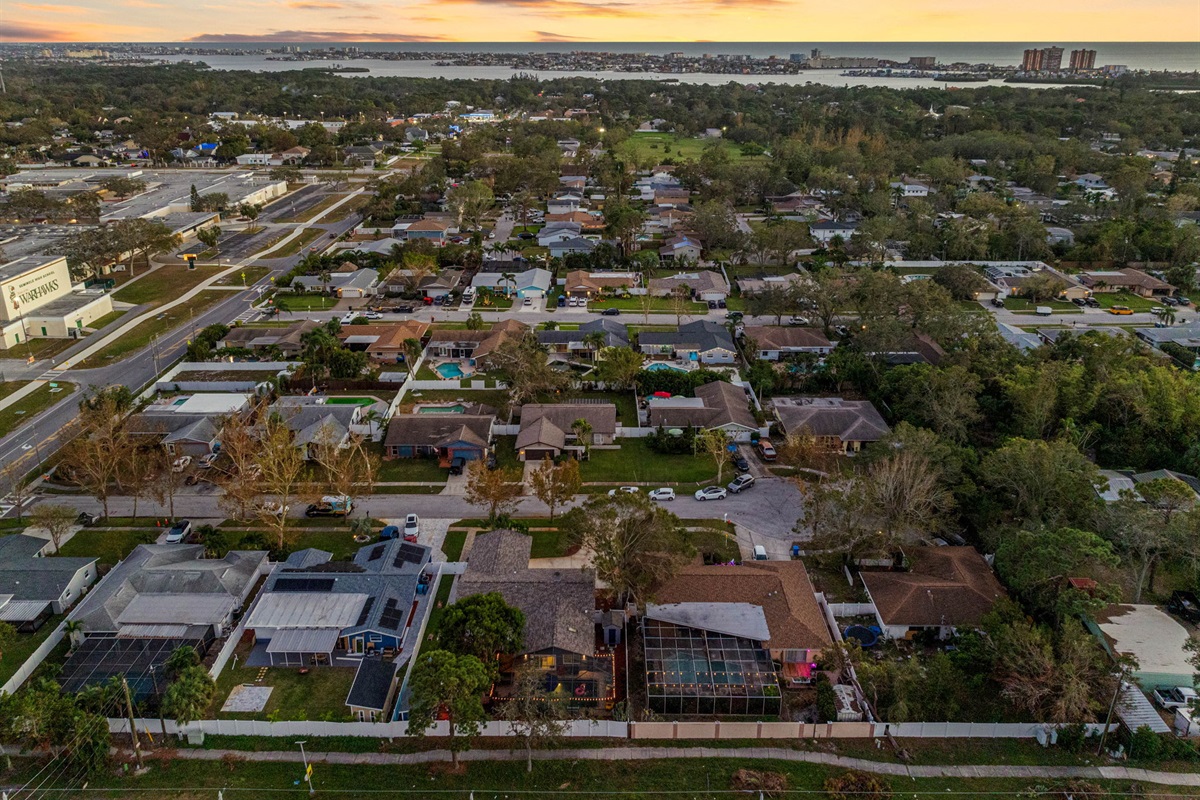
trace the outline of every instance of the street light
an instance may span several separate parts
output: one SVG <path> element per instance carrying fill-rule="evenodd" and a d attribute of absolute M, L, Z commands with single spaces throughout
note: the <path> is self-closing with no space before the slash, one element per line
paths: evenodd
<path fill-rule="evenodd" d="M 295 743 L 300 747 L 302 755 L 302 760 L 305 767 L 305 775 L 304 779 L 308 786 L 310 796 L 315 794 L 315 789 L 313 788 L 311 779 L 312 773 L 311 767 L 308 763 L 304 749 L 305 740 L 300 740 Z"/>

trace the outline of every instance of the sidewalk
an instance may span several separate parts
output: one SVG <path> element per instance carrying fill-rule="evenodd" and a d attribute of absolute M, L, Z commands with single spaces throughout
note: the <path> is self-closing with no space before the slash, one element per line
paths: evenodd
<path fill-rule="evenodd" d="M 829 753 L 765 747 L 722 748 L 684 747 L 614 747 L 533 751 L 534 761 L 631 761 L 635 760 L 743 758 L 817 764 L 899 777 L 922 778 L 1002 778 L 1025 779 L 1052 778 L 1083 778 L 1097 780 L 1126 780 L 1168 786 L 1200 787 L 1200 774 L 1167 772 L 1120 766 L 936 765 L 908 765 L 841 756 Z M 353 765 L 416 765 L 451 761 L 451 753 L 446 750 L 432 750 L 415 753 L 373 753 L 307 752 L 308 762 Z M 267 751 L 207 750 L 181 748 L 171 751 L 174 757 L 205 761 L 220 761 L 227 757 L 248 761 L 302 763 L 300 751 Z M 460 761 L 525 761 L 525 752 L 518 750 L 469 750 L 459 755 Z"/>

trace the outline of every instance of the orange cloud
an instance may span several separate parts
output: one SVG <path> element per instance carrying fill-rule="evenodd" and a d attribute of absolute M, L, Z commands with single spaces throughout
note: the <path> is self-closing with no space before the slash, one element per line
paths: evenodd
<path fill-rule="evenodd" d="M 589 41 L 587 38 L 571 36 L 545 31 L 533 31 L 533 41 L 542 42 L 562 42 Z"/>
<path fill-rule="evenodd" d="M 30 4 L 32 3 L 18 3 L 14 6 L 23 10 L 38 13 L 75 14 L 88 14 L 93 13 L 95 9 L 72 5 Z"/>
<path fill-rule="evenodd" d="M 65 42 L 75 40 L 75 31 L 64 31 L 33 25 L 18 23 L 0 23 L 0 41 L 9 42 Z"/>
<path fill-rule="evenodd" d="M 433 42 L 454 41 L 453 39 L 440 35 L 431 35 L 329 31 L 286 30 L 252 34 L 208 33 L 195 36 L 184 40 L 190 42 L 216 42 L 233 43 L 256 42 L 300 42 L 304 43 L 353 42 Z"/>

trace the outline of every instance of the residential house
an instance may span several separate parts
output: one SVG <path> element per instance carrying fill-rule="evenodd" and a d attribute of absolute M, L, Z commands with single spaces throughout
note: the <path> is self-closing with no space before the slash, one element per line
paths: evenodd
<path fill-rule="evenodd" d="M 695 262 L 700 260 L 703 250 L 699 242 L 694 238 L 686 234 L 682 234 L 673 237 L 665 241 L 659 252 L 660 259 L 668 261 L 678 261 L 685 260 Z"/>
<path fill-rule="evenodd" d="M 667 186 L 662 186 L 654 189 L 653 196 L 653 204 L 657 206 L 672 206 L 676 207 L 690 204 L 690 193 L 686 188 Z"/>
<path fill-rule="evenodd" d="M 709 613 L 721 611 L 725 606 L 746 605 L 760 609 L 767 636 L 754 638 L 767 650 L 771 660 L 781 664 L 782 678 L 791 683 L 808 683 L 815 677 L 816 663 L 834 643 L 803 563 L 799 561 L 748 561 L 741 565 L 692 565 L 684 567 L 658 589 L 655 595 L 658 611 L 654 618 L 663 619 L 668 606 L 675 606 L 673 612 L 678 623 L 688 620 L 694 626 Z M 748 631 L 733 629 L 726 633 L 744 637 Z"/>
<path fill-rule="evenodd" d="M 1160 469 L 1131 475 L 1136 486 L 1157 480 L 1173 480 L 1191 492 L 1194 497 L 1190 500 L 1194 504 L 1200 504 L 1200 480 L 1190 475 L 1166 469 Z"/>
<path fill-rule="evenodd" d="M 1000 290 L 1000 296 L 1019 296 L 1024 293 L 1024 283 L 1034 276 L 1048 275 L 1053 277 L 1059 285 L 1058 298 L 1065 300 L 1085 299 L 1091 295 L 1091 289 L 1075 277 L 1061 272 L 1041 262 L 980 262 L 985 265 L 985 277 Z"/>
<path fill-rule="evenodd" d="M 448 295 L 458 288 L 465 270 L 454 268 L 445 268 L 434 274 L 423 275 L 414 282 L 412 270 L 397 268 L 389 273 L 383 285 L 384 292 L 389 295 L 404 295 L 414 291 L 425 297 L 436 298 Z"/>
<path fill-rule="evenodd" d="M 1193 686 L 1195 668 L 1190 664 L 1187 646 L 1193 635 L 1189 628 L 1159 607 L 1149 604 L 1114 604 L 1095 614 L 1094 619 L 1085 619 L 1085 623 L 1108 653 L 1115 659 L 1122 657 L 1133 664 L 1130 677 L 1146 692 L 1163 687 Z"/>
<path fill-rule="evenodd" d="M 326 279 L 319 275 L 311 275 L 299 276 L 293 279 L 292 288 L 304 292 L 328 292 L 340 298 L 358 299 L 376 295 L 379 282 L 379 272 L 371 268 L 356 269 L 352 271 L 337 271 L 330 273 Z"/>
<path fill-rule="evenodd" d="M 927 197 L 931 192 L 935 191 L 926 183 L 920 181 L 904 178 L 899 181 L 891 182 L 889 186 L 893 193 L 905 198 L 915 197 L 922 198 Z"/>
<path fill-rule="evenodd" d="M 198 458 L 218 450 L 223 418 L 235 414 L 243 415 L 249 412 L 253 395 L 248 393 L 197 393 L 186 397 L 173 396 L 156 400 L 140 412 L 132 415 L 126 420 L 126 431 L 135 438 L 162 445 L 170 456 L 188 456 Z"/>
<path fill-rule="evenodd" d="M 515 442 L 519 460 L 539 462 L 545 458 L 556 458 L 566 452 L 580 453 L 586 449 L 586 442 L 581 442 L 573 426 L 577 420 L 585 420 L 591 427 L 588 437 L 591 445 L 608 445 L 614 443 L 617 425 L 616 406 L 610 403 L 592 404 L 526 404 L 521 408 L 519 433 Z"/>
<path fill-rule="evenodd" d="M 825 204 L 821 197 L 797 191 L 787 195 L 768 198 L 775 214 L 787 217 L 798 216 L 808 216 L 822 213 L 825 209 Z"/>
<path fill-rule="evenodd" d="M 985 559 L 974 548 L 965 546 L 918 546 L 905 548 L 906 571 L 862 571 L 860 576 L 869 599 L 874 608 L 877 623 L 887 638 L 908 639 L 924 631 L 932 632 L 940 639 L 947 639 L 958 629 L 976 629 L 998 601 L 1007 595 Z"/>
<path fill-rule="evenodd" d="M 569 297 L 592 298 L 602 294 L 604 290 L 622 290 L 639 286 L 641 279 L 641 274 L 634 272 L 590 272 L 583 270 L 568 271 L 562 285 L 563 293 Z"/>
<path fill-rule="evenodd" d="M 729 285 L 723 275 L 710 269 L 691 272 L 681 272 L 669 277 L 650 279 L 648 289 L 651 295 L 659 297 L 671 296 L 678 287 L 686 286 L 694 299 L 701 301 L 716 301 L 728 299 Z"/>
<path fill-rule="evenodd" d="M 791 273 L 782 275 L 769 275 L 758 277 L 738 278 L 736 282 L 743 297 L 759 294 L 765 291 L 789 291 L 808 282 L 809 278 L 806 274 L 798 273 Z"/>
<path fill-rule="evenodd" d="M 1094 173 L 1088 173 L 1079 176 L 1072 182 L 1077 186 L 1085 190 L 1092 191 L 1101 191 L 1111 188 L 1102 176 Z"/>
<path fill-rule="evenodd" d="M 1051 246 L 1062 245 L 1068 247 L 1074 246 L 1075 238 L 1074 232 L 1067 228 L 1055 226 L 1046 226 L 1046 242 Z"/>
<path fill-rule="evenodd" d="M 585 202 L 582 194 L 574 191 L 570 191 L 560 193 L 554 197 L 547 201 L 546 213 L 551 214 L 558 214 L 571 213 L 579 210 L 583 207 Z"/>
<path fill-rule="evenodd" d="M 455 584 L 452 600 L 490 593 L 500 594 L 506 604 L 520 610 L 525 618 L 523 641 L 517 652 L 502 654 L 501 671 L 507 679 L 518 669 L 531 664 L 542 674 L 539 683 L 547 695 L 565 699 L 573 705 L 590 706 L 612 700 L 614 696 L 612 652 L 597 647 L 595 590 L 596 578 L 592 568 L 539 568 L 531 566 L 532 537 L 510 530 L 496 530 L 476 536 L 468 557 L 466 569 Z M 496 688 L 497 700 L 511 694 L 511 680 L 505 680 L 507 685 Z"/>
<path fill-rule="evenodd" d="M 808 226 L 810 235 L 820 246 L 829 246 L 835 239 L 840 238 L 844 243 L 850 240 L 855 233 L 858 227 L 856 223 L 844 222 L 833 220 L 824 220 Z"/>
<path fill-rule="evenodd" d="M 393 227 L 393 236 L 410 241 L 419 239 L 430 241 L 437 245 L 444 245 L 448 234 L 449 226 L 442 222 L 434 219 L 423 219 Z"/>
<path fill-rule="evenodd" d="M 527 335 L 531 330 L 529 326 L 513 319 L 507 319 L 493 324 L 490 330 L 483 331 L 457 330 L 435 330 L 431 333 L 427 346 L 427 355 L 435 358 L 458 359 L 469 359 L 476 365 L 505 342 L 515 338 Z"/>
<path fill-rule="evenodd" d="M 1079 277 L 1080 282 L 1094 293 L 1108 293 L 1125 292 L 1148 298 L 1173 296 L 1176 291 L 1174 286 L 1143 271 L 1131 268 L 1125 268 L 1116 270 L 1092 271 L 1083 272 Z"/>
<path fill-rule="evenodd" d="M 382 323 L 355 325 L 341 325 L 337 337 L 349 350 L 366 352 L 373 361 L 387 363 L 402 363 L 408 359 L 405 344 L 411 340 L 421 341 L 429 329 L 429 324 L 415 319 L 410 319 L 396 323 Z"/>
<path fill-rule="evenodd" d="M 675 396 L 667 398 L 653 397 L 649 400 L 647 414 L 648 423 L 651 427 L 668 429 L 677 428 L 696 428 L 702 430 L 716 429 L 724 431 L 733 441 L 747 442 L 760 433 L 760 428 L 749 408 L 749 402 L 745 389 L 724 381 L 714 381 L 695 388 L 694 397 Z"/>
<path fill-rule="evenodd" d="M 589 254 L 593 252 L 597 245 L 596 241 L 580 237 L 576 237 L 559 241 L 551 242 L 548 246 L 550 256 L 553 258 L 562 258 L 571 254 Z"/>
<path fill-rule="evenodd" d="M 742 341 L 753 347 L 759 359 L 770 361 L 777 361 L 790 355 L 807 354 L 829 355 L 836 345 L 829 341 L 820 329 L 807 327 L 747 326 L 741 329 Z"/>
<path fill-rule="evenodd" d="M 566 356 L 568 360 L 578 360 L 586 353 L 589 361 L 598 358 L 601 351 L 607 347 L 629 347 L 629 336 L 626 326 L 609 317 L 602 317 L 579 325 L 576 330 L 540 330 L 536 332 L 539 343 L 548 348 L 552 360 L 559 356 Z M 586 340 L 593 334 L 600 334 L 605 341 L 595 350 Z"/>
<path fill-rule="evenodd" d="M 386 455 L 390 458 L 436 457 L 440 467 L 450 467 L 456 458 L 469 461 L 486 459 L 492 439 L 495 414 L 471 415 L 455 413 L 417 413 L 393 416 L 389 422 L 384 444 Z"/>
<path fill-rule="evenodd" d="M 532 268 L 516 274 L 511 278 L 504 277 L 512 273 L 492 272 L 478 272 L 472 280 L 471 285 L 477 289 L 484 288 L 500 293 L 513 294 L 521 298 L 531 297 L 536 298 L 545 297 L 549 292 L 553 282 L 552 272 L 541 268 Z"/>
<path fill-rule="evenodd" d="M 282 396 L 268 408 L 268 413 L 279 416 L 292 434 L 292 441 L 295 446 L 303 449 L 308 459 L 314 459 L 321 447 L 345 447 L 352 433 L 365 432 L 372 427 L 366 420 L 367 409 L 358 404 L 329 404 L 325 396 Z"/>
<path fill-rule="evenodd" d="M 869 401 L 857 401 L 840 398 L 794 397 L 776 397 L 773 402 L 775 412 L 787 435 L 803 434 L 814 436 L 820 444 L 835 452 L 850 454 L 858 452 L 866 445 L 884 438 L 891 431 L 880 414 Z"/>
<path fill-rule="evenodd" d="M 91 557 L 43 557 L 53 548 L 50 540 L 21 533 L 0 537 L 0 622 L 8 624 L 25 633 L 37 631 L 53 614 L 62 614 L 72 607 L 95 581 L 98 574 L 96 559 Z"/>
<path fill-rule="evenodd" d="M 537 234 L 537 242 L 540 247 L 545 247 L 579 237 L 582 230 L 582 225 L 576 222 L 553 222 L 545 225 Z"/>
<path fill-rule="evenodd" d="M 81 631 L 58 679 L 65 692 L 75 693 L 89 686 L 105 685 L 113 676 L 125 678 L 135 699 L 161 694 L 166 688 L 164 665 L 172 653 L 181 646 L 192 646 L 202 657 L 214 641 L 230 634 L 260 577 L 270 569 L 266 551 L 230 551 L 222 559 L 205 558 L 205 546 L 185 544 L 139 545 L 104 577 L 69 614 L 68 619 L 79 624 Z"/>
<path fill-rule="evenodd" d="M 303 349 L 302 339 L 305 333 L 322 326 L 320 322 L 313 320 L 299 320 L 285 327 L 262 328 L 245 326 L 237 326 L 230 329 L 228 333 L 218 344 L 218 348 L 245 348 L 258 353 L 270 350 L 277 350 L 284 358 L 293 358 L 299 355 Z"/>
<path fill-rule="evenodd" d="M 731 364 L 737 361 L 737 348 L 725 325 L 709 320 L 698 320 L 678 327 L 675 331 L 643 331 L 638 334 L 638 347 L 646 355 L 698 362 L 705 364 Z"/>
<path fill-rule="evenodd" d="M 605 226 L 604 216 L 598 212 L 577 210 L 558 214 L 546 214 L 543 218 L 546 225 L 539 234 L 544 233 L 553 226 L 560 223 L 567 223 L 579 226 L 580 232 L 601 232 Z"/>
<path fill-rule="evenodd" d="M 1137 328 L 1133 331 L 1139 338 L 1159 350 L 1168 343 L 1177 345 L 1192 353 L 1192 362 L 1189 366 L 1194 370 L 1200 370 L 1200 321 L 1191 321 L 1187 323 L 1159 328 Z"/>
<path fill-rule="evenodd" d="M 945 354 L 944 350 L 932 337 L 920 332 L 912 332 L 907 335 L 905 342 L 895 349 L 884 352 L 872 353 L 873 356 L 882 356 L 887 363 L 893 366 L 925 363 L 935 365 L 939 364 Z"/>

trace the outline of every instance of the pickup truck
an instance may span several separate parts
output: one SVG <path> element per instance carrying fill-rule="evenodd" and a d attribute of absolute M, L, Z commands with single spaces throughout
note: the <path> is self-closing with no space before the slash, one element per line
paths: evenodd
<path fill-rule="evenodd" d="M 1155 703 L 1165 710 L 1173 710 L 1179 708 L 1195 708 L 1200 697 L 1195 690 L 1189 687 L 1164 687 L 1154 690 L 1153 695 Z"/>
<path fill-rule="evenodd" d="M 305 517 L 347 517 L 353 509 L 353 503 L 348 498 L 327 496 L 322 498 L 320 502 L 308 505 L 305 511 Z"/>

